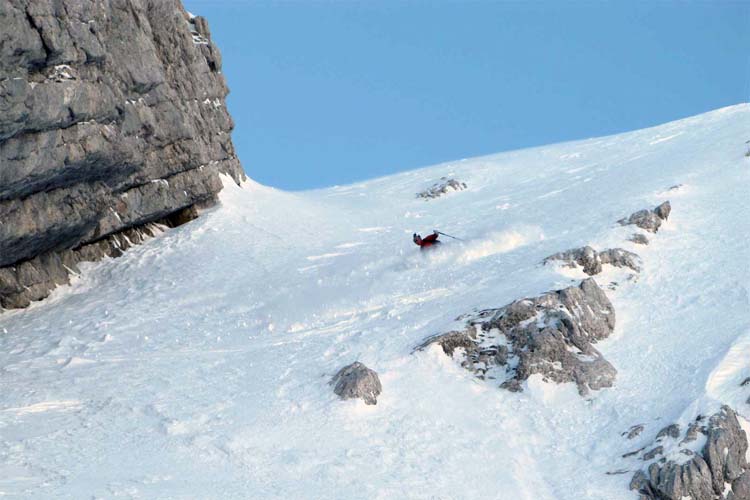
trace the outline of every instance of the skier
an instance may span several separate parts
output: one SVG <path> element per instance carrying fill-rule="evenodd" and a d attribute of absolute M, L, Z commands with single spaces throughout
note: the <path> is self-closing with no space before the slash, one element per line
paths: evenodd
<path fill-rule="evenodd" d="M 439 232 L 435 230 L 432 234 L 423 238 L 419 234 L 415 233 L 413 235 L 413 240 L 415 244 L 421 247 L 421 249 L 442 243 L 438 240 Z"/>

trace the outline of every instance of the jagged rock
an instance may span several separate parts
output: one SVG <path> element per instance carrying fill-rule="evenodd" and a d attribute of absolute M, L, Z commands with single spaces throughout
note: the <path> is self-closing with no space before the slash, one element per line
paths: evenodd
<path fill-rule="evenodd" d="M 649 232 L 656 233 L 664 220 L 668 217 L 671 211 L 671 206 L 667 200 L 653 210 L 643 209 L 632 214 L 628 217 L 620 220 L 617 222 L 622 225 L 635 225 Z"/>
<path fill-rule="evenodd" d="M 669 201 L 665 201 L 665 202 L 661 204 L 654 209 L 654 213 L 662 220 L 667 220 L 671 212 L 671 206 Z"/>
<path fill-rule="evenodd" d="M 659 440 L 665 437 L 671 437 L 677 439 L 680 435 L 680 426 L 677 424 L 672 424 L 662 429 L 657 433 L 656 440 Z"/>
<path fill-rule="evenodd" d="M 434 343 L 441 345 L 445 353 L 453 356 L 454 348 L 463 347 L 464 360 L 462 365 L 483 378 L 488 370 L 503 370 L 506 379 L 500 387 L 513 391 L 522 391 L 521 382 L 534 374 L 541 374 L 545 380 L 576 383 L 580 394 L 611 386 L 616 375 L 614 368 L 591 344 L 610 335 L 615 325 L 615 311 L 606 296 L 593 279 L 589 278 L 577 286 L 547 293 L 539 297 L 522 299 L 498 309 L 486 311 L 470 320 L 464 332 L 452 332 L 427 338 L 417 349 L 422 349 Z"/>
<path fill-rule="evenodd" d="M 501 384 L 500 387 L 507 390 L 511 392 L 522 392 L 523 388 L 520 381 L 515 378 L 506 381 Z"/>
<path fill-rule="evenodd" d="M 649 486 L 648 477 L 643 470 L 637 470 L 630 482 L 629 487 L 632 490 L 640 491 L 644 490 Z M 624 458 L 627 455 L 623 455 Z"/>
<path fill-rule="evenodd" d="M 455 179 L 442 177 L 440 182 L 435 183 L 431 187 L 420 192 L 415 195 L 419 198 L 431 199 L 439 197 L 451 191 L 459 191 L 467 188 L 466 183 L 458 181 Z"/>
<path fill-rule="evenodd" d="M 703 419 L 699 417 L 687 428 L 706 434 L 706 442 L 699 454 L 684 453 L 692 458 L 685 462 L 677 462 L 673 460 L 651 463 L 646 471 L 640 470 L 635 473 L 630 484 L 630 488 L 638 491 L 644 500 L 681 500 L 685 498 L 696 500 L 712 500 L 722 498 L 747 499 L 750 483 L 750 473 L 746 458 L 748 446 L 747 436 L 740 426 L 734 411 L 727 406 L 723 406 L 720 411 L 709 418 L 707 423 L 702 424 Z M 726 484 L 732 485 L 732 491 L 725 497 Z M 681 451 L 693 451 L 684 447 Z M 671 431 L 666 434 L 675 435 Z"/>
<path fill-rule="evenodd" d="M 641 434 L 644 429 L 644 425 L 640 424 L 632 426 L 628 431 L 622 433 L 622 435 L 627 437 L 628 440 L 633 439 L 639 435 Z"/>
<path fill-rule="evenodd" d="M 630 472 L 630 470 L 624 469 L 617 469 L 619 470 L 610 471 L 606 471 L 605 474 L 610 475 L 621 475 Z"/>
<path fill-rule="evenodd" d="M 618 221 L 620 224 L 625 225 L 633 224 L 649 232 L 656 233 L 661 225 L 662 221 L 652 210 L 641 210 L 634 213 L 628 218 Z"/>
<path fill-rule="evenodd" d="M 190 18 L 178 0 L 115 0 L 107 3 L 90 0 L 9 0 L 0 4 L 0 167 L 0 302 L 5 307 L 17 307 L 46 296 L 54 285 L 67 282 L 67 271 L 56 262 L 101 257 L 113 252 L 96 250 L 99 242 L 129 239 L 127 231 L 214 203 L 221 186 L 219 173 L 230 174 L 237 182 L 245 178 L 231 142 L 232 121 L 223 102 L 228 92 L 222 72 L 219 52 L 211 40 L 205 18 Z"/>
<path fill-rule="evenodd" d="M 589 275 L 594 275 L 600 273 L 602 269 L 602 264 L 596 250 L 589 246 L 572 249 L 554 254 L 544 259 L 543 263 L 546 264 L 552 261 L 561 261 L 566 262 L 568 266 L 575 267 L 576 264 L 582 267 L 584 272 Z"/>
<path fill-rule="evenodd" d="M 745 500 L 750 499 L 750 473 L 746 472 L 732 482 L 731 487 L 731 492 L 726 496 L 727 500 Z"/>
<path fill-rule="evenodd" d="M 627 267 L 637 272 L 640 272 L 639 258 L 637 254 L 619 248 L 609 249 L 599 252 L 589 246 L 583 247 L 569 250 L 552 255 L 544 259 L 543 263 L 546 264 L 552 261 L 561 261 L 566 262 L 568 266 L 573 267 L 577 265 L 581 266 L 585 274 L 593 275 L 601 273 L 603 264 L 609 264 L 618 267 Z"/>
<path fill-rule="evenodd" d="M 643 457 L 642 457 L 644 461 L 648 461 L 651 460 L 657 456 L 663 454 L 664 448 L 663 450 L 663 446 L 657 446 L 651 450 L 645 453 L 644 453 Z"/>
<path fill-rule="evenodd" d="M 646 245 L 650 244 L 648 239 L 645 235 L 637 233 L 633 233 L 629 239 L 631 242 L 642 245 Z"/>
<path fill-rule="evenodd" d="M 634 456 L 638 454 L 646 448 L 644 447 L 642 447 L 638 449 L 630 452 L 628 452 L 622 455 L 623 458 L 628 458 L 626 457 Z"/>
<path fill-rule="evenodd" d="M 432 343 L 436 343 L 441 346 L 445 354 L 452 357 L 456 349 L 461 348 L 465 349 L 467 353 L 473 353 L 478 351 L 477 344 L 471 336 L 469 332 L 449 332 L 449 333 L 433 336 L 426 339 L 421 345 L 417 347 L 417 351 L 423 349 Z"/>
<path fill-rule="evenodd" d="M 377 402 L 377 396 L 381 393 L 382 389 L 377 373 L 359 362 L 355 362 L 340 369 L 329 383 L 334 386 L 334 393 L 338 395 L 342 399 L 360 398 L 368 405 L 375 405 Z"/>
<path fill-rule="evenodd" d="M 603 265 L 604 264 L 609 264 L 619 268 L 627 267 L 637 272 L 640 272 L 639 257 L 637 254 L 620 248 L 616 248 L 605 250 L 599 253 L 599 257 Z"/>
<path fill-rule="evenodd" d="M 701 428 L 698 422 L 692 422 L 688 427 L 685 438 L 682 440 L 681 444 L 686 444 L 696 440 L 701 430 Z"/>

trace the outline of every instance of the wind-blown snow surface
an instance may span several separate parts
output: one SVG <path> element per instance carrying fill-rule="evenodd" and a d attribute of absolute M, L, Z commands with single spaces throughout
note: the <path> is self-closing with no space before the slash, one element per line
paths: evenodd
<path fill-rule="evenodd" d="M 384 498 L 631 499 L 630 474 L 606 475 L 607 471 L 634 470 L 642 461 L 620 456 L 651 441 L 660 427 L 728 403 L 748 419 L 750 388 L 738 385 L 750 372 L 750 250 L 750 163 L 742 149 L 750 134 L 750 105 L 739 105 L 642 131 L 455 162 L 344 187 L 292 194 L 248 183 L 242 189 L 227 183 L 219 206 L 188 225 L 166 233 L 116 259 L 89 265 L 72 286 L 58 289 L 48 301 L 0 315 L 0 493 L 22 498 Z M 596 346 L 619 371 L 615 386 L 581 398 L 572 384 L 553 385 L 532 377 L 520 395 L 476 379 L 436 348 L 412 354 L 412 348 L 426 336 L 462 326 L 457 315 L 577 283 L 584 274 L 539 264 L 549 254 L 587 244 L 599 249 L 619 246 L 640 253 L 644 266 L 638 280 L 625 281 L 610 271 L 596 277 L 618 311 L 616 333 Z M 357 359 L 379 372 L 384 390 L 376 406 L 337 399 L 327 381 L 341 367 Z M 616 226 L 615 220 L 668 199 L 673 203 L 672 216 L 646 248 L 625 241 L 637 228 Z M 414 196 L 444 175 L 466 182 L 469 188 L 429 202 Z M 447 239 L 437 251 L 421 252 L 411 242 L 412 231 L 427 232 L 435 228 L 467 239 L 463 242 Z M 619 434 L 639 422 L 647 425 L 641 437 L 629 442 Z M 621 281 L 614 291 L 606 288 L 613 278 Z"/>

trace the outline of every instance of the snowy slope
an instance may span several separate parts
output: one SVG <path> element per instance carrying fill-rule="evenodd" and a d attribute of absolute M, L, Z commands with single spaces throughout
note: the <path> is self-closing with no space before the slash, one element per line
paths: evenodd
<path fill-rule="evenodd" d="M 728 404 L 750 419 L 749 390 L 738 383 L 750 374 L 750 269 L 747 236 L 750 232 L 750 160 L 742 155 L 750 133 L 750 105 L 743 104 L 641 131 L 454 162 L 353 185 L 293 194 L 249 183 L 239 188 L 227 182 L 219 206 L 190 224 L 164 234 L 114 260 L 89 265 L 72 286 L 58 289 L 48 301 L 0 315 L 0 496 L 19 498 L 383 498 L 634 499 L 627 486 L 632 473 L 609 475 L 605 472 L 636 469 L 638 460 L 620 456 L 651 441 L 661 426 Z M 580 397 L 572 384 L 554 385 L 532 376 L 523 393 L 512 393 L 477 379 L 436 348 L 412 354 L 412 348 L 429 335 L 460 327 L 458 315 L 577 283 L 583 272 L 539 264 L 546 255 L 587 244 L 597 248 L 622 247 L 639 253 L 644 265 L 638 279 L 628 281 L 611 269 L 595 277 L 616 308 L 618 324 L 613 335 L 596 346 L 619 372 L 614 387 Z M 327 382 L 340 367 L 357 359 L 379 372 L 384 390 L 375 407 L 336 398 Z M 673 214 L 647 247 L 625 241 L 635 228 L 616 225 L 617 219 L 669 199 Z M 439 250 L 423 254 L 411 243 L 411 232 L 428 232 L 435 227 L 469 241 L 447 240 Z M 469 189 L 426 202 L 414 195 L 444 175 L 466 182 Z M 645 422 L 643 436 L 626 441 L 620 432 Z"/>

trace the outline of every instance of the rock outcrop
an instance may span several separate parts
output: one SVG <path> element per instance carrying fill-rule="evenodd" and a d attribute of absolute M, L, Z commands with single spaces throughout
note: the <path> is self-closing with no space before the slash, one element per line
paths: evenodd
<path fill-rule="evenodd" d="M 581 395 L 586 395 L 590 391 L 612 386 L 616 373 L 615 369 L 591 344 L 609 336 L 615 327 L 615 311 L 609 300 L 593 279 L 589 278 L 577 286 L 547 293 L 538 297 L 521 299 L 498 309 L 485 310 L 470 318 L 464 331 L 452 332 L 428 338 L 416 349 L 420 350 L 432 344 L 439 344 L 445 353 L 452 356 L 457 349 L 463 349 L 462 365 L 484 379 L 504 379 L 500 387 L 513 391 L 522 391 L 522 382 L 534 374 L 540 374 L 545 380 L 557 382 L 575 382 Z"/>
<path fill-rule="evenodd" d="M 634 233 L 627 239 L 630 241 L 636 244 L 642 245 L 646 245 L 650 244 L 648 239 L 645 235 L 638 233 Z"/>
<path fill-rule="evenodd" d="M 622 433 L 622 435 L 627 437 L 628 440 L 633 439 L 640 435 L 643 431 L 644 429 L 644 425 L 642 424 L 636 424 L 626 431 Z"/>
<path fill-rule="evenodd" d="M 437 198 L 452 191 L 458 191 L 466 189 L 467 187 L 466 183 L 458 181 L 455 179 L 450 178 L 450 179 L 444 177 L 439 181 L 429 188 L 416 194 L 417 198 L 421 198 L 430 199 Z"/>
<path fill-rule="evenodd" d="M 671 206 L 669 201 L 666 201 L 655 208 L 651 210 L 645 209 L 635 212 L 628 217 L 620 220 L 617 222 L 622 225 L 635 225 L 640 228 L 653 233 L 656 233 L 661 226 L 662 222 L 668 218 L 671 212 Z"/>
<path fill-rule="evenodd" d="M 748 440 L 738 421 L 737 416 L 731 408 L 726 406 L 709 418 L 700 416 L 689 426 L 683 439 L 678 441 L 681 435 L 679 427 L 674 424 L 665 428 L 657 435 L 656 442 L 662 443 L 643 455 L 642 459 L 646 461 L 655 460 L 644 470 L 637 470 L 631 481 L 631 489 L 639 491 L 641 500 L 678 500 L 689 498 L 696 500 L 712 500 L 716 499 L 739 500 L 750 499 L 750 468 L 746 460 Z M 694 445 L 701 442 L 698 437 L 705 439 L 705 443 L 696 449 Z M 670 458 L 663 456 L 668 446 L 671 450 Z"/>
<path fill-rule="evenodd" d="M 222 186 L 218 174 L 230 174 L 238 183 L 244 176 L 229 135 L 234 125 L 223 102 L 228 90 L 221 72 L 221 59 L 204 18 L 189 16 L 178 0 L 6 0 L 0 4 L 0 138 L 0 303 L 1 307 L 21 307 L 46 296 L 55 285 L 67 282 L 67 267 L 74 271 L 76 262 L 114 254 L 151 233 L 146 225 L 157 222 L 173 226 L 196 215 L 196 209 L 212 204 Z"/>
<path fill-rule="evenodd" d="M 560 261 L 564 262 L 570 267 L 581 266 L 585 274 L 592 275 L 599 274 L 602 270 L 602 265 L 607 264 L 619 267 L 627 267 L 637 272 L 640 272 L 639 258 L 637 254 L 620 248 L 609 249 L 598 252 L 590 246 L 577 248 L 554 254 L 544 259 L 543 263 L 546 264 L 555 261 Z"/>
<path fill-rule="evenodd" d="M 334 393 L 344 400 L 357 398 L 362 399 L 368 405 L 373 405 L 377 404 L 377 396 L 381 393 L 382 389 L 377 373 L 359 362 L 355 362 L 340 369 L 329 383 L 334 386 Z"/>

